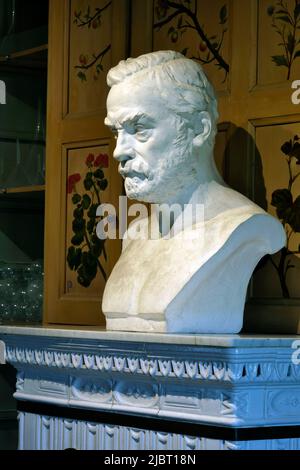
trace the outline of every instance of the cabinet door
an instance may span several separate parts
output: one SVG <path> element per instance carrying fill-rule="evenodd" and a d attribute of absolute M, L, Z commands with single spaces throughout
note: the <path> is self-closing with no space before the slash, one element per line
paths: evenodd
<path fill-rule="evenodd" d="M 119 240 L 107 240 L 103 243 L 96 239 L 95 230 L 98 219 L 95 215 L 95 211 L 100 202 L 110 203 L 117 207 L 118 197 L 122 191 L 122 183 L 117 171 L 117 166 L 111 157 L 114 144 L 112 135 L 104 125 L 107 92 L 106 77 L 107 71 L 127 54 L 126 34 L 128 5 L 126 0 L 50 0 L 48 84 L 47 146 L 46 167 L 46 218 L 45 241 L 45 322 L 72 324 L 104 324 L 104 317 L 101 312 L 101 303 L 105 282 L 120 254 L 121 244 Z"/>

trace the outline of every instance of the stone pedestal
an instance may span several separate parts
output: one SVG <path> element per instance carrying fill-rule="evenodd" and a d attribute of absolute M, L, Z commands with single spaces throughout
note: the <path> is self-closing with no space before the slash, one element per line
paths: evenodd
<path fill-rule="evenodd" d="M 18 401 L 19 415 L 19 449 L 60 449 L 69 448 L 84 449 L 129 450 L 144 449 L 155 450 L 238 449 L 300 449 L 300 362 L 297 348 L 300 344 L 299 337 L 268 337 L 233 335 L 175 335 L 108 332 L 97 329 L 74 330 L 70 329 L 6 327 L 1 326 L 0 338 L 5 344 L 5 359 L 18 370 L 15 397 Z"/>

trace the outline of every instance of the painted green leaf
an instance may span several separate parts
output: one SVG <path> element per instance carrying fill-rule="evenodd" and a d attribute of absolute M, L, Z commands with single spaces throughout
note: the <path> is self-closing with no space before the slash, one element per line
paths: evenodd
<path fill-rule="evenodd" d="M 300 162 L 300 144 L 299 142 L 295 142 L 293 146 L 292 153 L 291 151 L 291 156 L 295 157 L 297 160 L 297 164 L 299 164 Z"/>
<path fill-rule="evenodd" d="M 81 71 L 77 73 L 77 77 L 82 81 L 87 81 L 86 75 Z"/>
<path fill-rule="evenodd" d="M 295 7 L 294 11 L 294 15 L 295 21 L 300 15 L 300 3 L 298 3 Z"/>
<path fill-rule="evenodd" d="M 83 210 L 81 206 L 78 206 L 73 212 L 74 219 L 75 218 L 79 218 L 80 220 L 83 216 Z"/>
<path fill-rule="evenodd" d="M 82 200 L 82 205 L 84 209 L 88 209 L 91 203 L 91 198 L 86 194 L 84 194 Z"/>
<path fill-rule="evenodd" d="M 92 218 L 87 222 L 87 230 L 90 235 L 93 232 L 95 224 L 95 220 L 96 219 Z"/>
<path fill-rule="evenodd" d="M 288 14 L 288 10 L 286 9 L 279 9 L 281 10 L 277 10 L 276 13 L 277 14 L 281 14 L 285 15 Z"/>
<path fill-rule="evenodd" d="M 81 252 L 82 252 L 81 248 L 76 248 L 75 253 L 74 260 L 73 258 L 74 265 L 74 269 L 77 270 L 80 264 L 81 260 Z"/>
<path fill-rule="evenodd" d="M 278 189 L 273 192 L 272 195 L 271 205 L 277 208 L 276 209 L 276 210 L 278 218 L 282 220 L 288 220 L 291 210 L 291 208 L 293 204 L 293 198 L 291 193 L 290 190 L 286 189 Z"/>
<path fill-rule="evenodd" d="M 294 59 L 298 57 L 300 57 L 300 50 L 296 51 L 296 53 L 294 55 Z"/>
<path fill-rule="evenodd" d="M 102 169 L 98 168 L 94 173 L 95 178 L 101 179 L 104 178 L 104 173 Z"/>
<path fill-rule="evenodd" d="M 72 223 L 72 229 L 75 234 L 80 232 L 84 230 L 85 226 L 85 222 L 84 219 L 74 219 Z"/>
<path fill-rule="evenodd" d="M 78 275 L 77 279 L 78 283 L 84 287 L 89 287 L 93 279 L 93 278 L 87 271 L 85 267 L 86 266 L 81 265 L 78 269 Z"/>
<path fill-rule="evenodd" d="M 287 220 L 292 229 L 296 232 L 300 232 L 300 196 L 298 196 L 294 202 L 292 208 L 291 212 Z"/>
<path fill-rule="evenodd" d="M 220 11 L 219 16 L 220 21 L 219 24 L 224 24 L 227 20 L 227 5 L 223 5 Z"/>
<path fill-rule="evenodd" d="M 81 196 L 79 194 L 75 194 L 72 196 L 72 200 L 73 204 L 76 204 L 80 202 L 81 200 Z"/>
<path fill-rule="evenodd" d="M 85 269 L 85 271 L 90 277 L 94 278 L 97 272 L 97 261 L 93 255 L 89 252 L 86 254 L 88 255 L 84 262 L 82 258 L 82 263 Z"/>
<path fill-rule="evenodd" d="M 81 260 L 82 264 L 84 264 L 88 266 L 95 266 L 97 262 L 94 257 L 93 257 L 89 251 L 82 253 L 82 257 Z"/>
<path fill-rule="evenodd" d="M 84 186 L 86 190 L 90 190 L 93 185 L 93 183 L 92 178 L 86 177 L 84 181 Z"/>
<path fill-rule="evenodd" d="M 92 204 L 89 209 L 87 213 L 88 217 L 93 218 L 97 217 L 96 216 L 96 212 L 98 207 L 98 204 Z"/>
<path fill-rule="evenodd" d="M 104 191 L 107 187 L 108 185 L 108 181 L 105 179 L 100 180 L 98 183 L 98 187 L 99 185 L 100 190 Z"/>
<path fill-rule="evenodd" d="M 276 56 L 272 56 L 272 61 L 278 66 L 284 66 L 288 67 L 288 63 L 286 57 L 283 55 L 274 55 Z"/>
<path fill-rule="evenodd" d="M 291 153 L 293 148 L 293 144 L 291 138 L 290 140 L 285 142 L 281 147 L 281 151 L 286 155 L 289 156 Z"/>
<path fill-rule="evenodd" d="M 289 23 L 291 26 L 292 24 L 292 22 L 289 16 L 285 15 L 286 16 L 279 16 L 274 19 L 279 20 L 280 20 L 284 22 Z"/>
<path fill-rule="evenodd" d="M 81 264 L 77 270 L 78 274 L 77 280 L 79 284 L 80 284 L 85 287 L 88 287 L 96 276 L 97 272 L 97 260 L 93 254 L 89 251 L 86 251 L 81 253 Z"/>
<path fill-rule="evenodd" d="M 74 268 L 74 262 L 75 250 L 74 246 L 70 246 L 72 247 L 69 247 L 67 255 L 67 261 L 68 265 L 72 271 Z"/>
<path fill-rule="evenodd" d="M 84 236 L 82 232 L 78 233 L 77 233 L 72 237 L 71 241 L 72 245 L 77 246 L 81 245 L 82 244 L 84 240 Z"/>
<path fill-rule="evenodd" d="M 96 258 L 99 258 L 102 252 L 103 248 L 103 241 L 98 239 L 97 240 L 91 247 L 91 251 L 92 255 Z"/>
<path fill-rule="evenodd" d="M 67 261 L 68 265 L 71 270 L 77 270 L 78 266 L 79 267 L 81 260 L 81 249 L 79 248 L 75 249 L 74 246 L 72 246 L 68 248 Z"/>

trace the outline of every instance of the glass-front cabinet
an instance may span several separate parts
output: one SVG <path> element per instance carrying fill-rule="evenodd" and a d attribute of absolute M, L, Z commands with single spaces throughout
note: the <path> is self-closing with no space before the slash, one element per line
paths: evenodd
<path fill-rule="evenodd" d="M 44 204 L 45 174 L 45 146 L 46 124 L 48 16 L 48 0 L 1 0 L 0 5 L 0 323 L 15 322 L 33 322 L 40 321 L 42 317 L 43 289 Z"/>

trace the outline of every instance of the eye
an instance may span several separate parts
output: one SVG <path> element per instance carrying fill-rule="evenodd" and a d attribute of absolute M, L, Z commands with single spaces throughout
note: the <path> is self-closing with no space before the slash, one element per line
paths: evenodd
<path fill-rule="evenodd" d="M 141 125 L 137 125 L 135 128 L 135 132 L 136 134 L 140 134 L 144 132 L 146 129 Z"/>
<path fill-rule="evenodd" d="M 138 139 L 142 140 L 146 140 L 148 138 L 150 130 L 149 128 L 146 128 L 142 125 L 136 125 L 134 130 L 135 134 L 136 135 Z"/>

